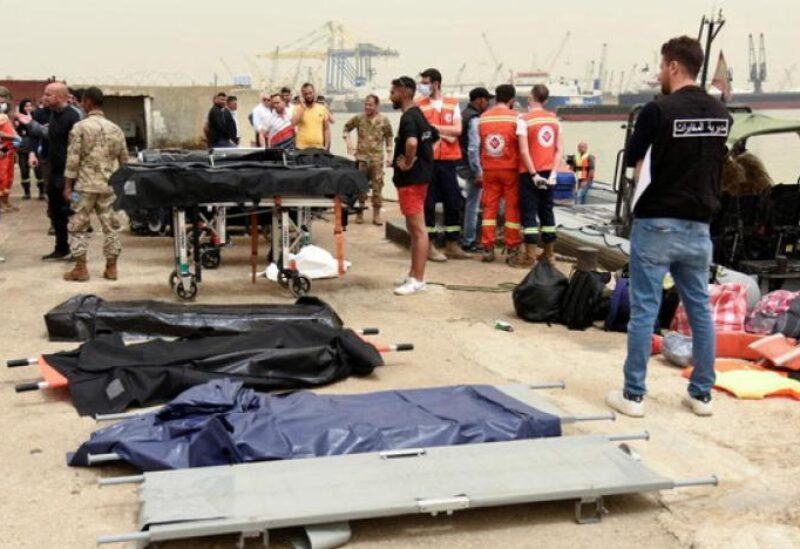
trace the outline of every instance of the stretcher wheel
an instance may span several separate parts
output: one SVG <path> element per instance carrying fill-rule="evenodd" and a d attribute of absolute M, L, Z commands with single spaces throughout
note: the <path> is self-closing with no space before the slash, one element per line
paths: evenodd
<path fill-rule="evenodd" d="M 294 279 L 297 274 L 296 272 L 290 269 L 282 269 L 278 274 L 278 282 L 282 288 L 286 289 L 290 289 L 290 282 Z"/>
<path fill-rule="evenodd" d="M 189 283 L 188 288 L 185 288 L 183 284 L 178 283 L 175 288 L 175 292 L 178 297 L 183 300 L 191 300 L 195 298 L 198 292 L 198 287 L 196 281 L 194 277 L 192 277 Z"/>
<path fill-rule="evenodd" d="M 169 278 L 169 284 L 170 288 L 174 291 L 176 289 L 178 281 L 178 275 L 176 270 L 174 270 L 170 273 Z"/>
<path fill-rule="evenodd" d="M 311 286 L 311 281 L 308 277 L 301 275 L 296 275 L 291 282 L 290 291 L 294 297 L 300 297 L 306 295 L 310 292 Z"/>
<path fill-rule="evenodd" d="M 201 249 L 201 263 L 204 268 L 209 269 L 215 269 L 219 267 L 221 263 L 221 253 L 219 249 L 211 248 L 206 249 Z"/>

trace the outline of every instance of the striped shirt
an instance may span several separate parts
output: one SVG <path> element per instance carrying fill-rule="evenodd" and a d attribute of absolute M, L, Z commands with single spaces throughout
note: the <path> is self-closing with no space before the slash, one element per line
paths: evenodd
<path fill-rule="evenodd" d="M 267 133 L 267 143 L 270 148 L 291 149 L 295 149 L 295 141 L 296 133 L 291 121 L 292 117 L 287 110 L 282 115 L 274 112 L 266 119 L 262 126 L 263 131 Z"/>

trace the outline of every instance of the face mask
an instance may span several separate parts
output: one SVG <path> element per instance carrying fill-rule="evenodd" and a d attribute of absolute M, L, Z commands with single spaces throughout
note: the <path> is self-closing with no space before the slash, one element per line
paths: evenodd
<path fill-rule="evenodd" d="M 428 98 L 431 94 L 431 90 L 432 92 L 431 85 L 429 84 L 418 84 L 417 89 L 418 93 L 422 96 Z"/>
<path fill-rule="evenodd" d="M 8 103 L 4 102 L 2 103 L 0 103 L 0 113 L 7 113 L 8 111 Z"/>

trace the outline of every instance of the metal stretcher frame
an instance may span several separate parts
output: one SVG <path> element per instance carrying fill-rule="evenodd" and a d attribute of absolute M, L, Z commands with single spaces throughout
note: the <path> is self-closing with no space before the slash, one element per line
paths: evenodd
<path fill-rule="evenodd" d="M 97 543 L 138 542 L 141 547 L 153 542 L 220 534 L 263 535 L 266 541 L 270 529 L 306 526 L 313 547 L 313 532 L 338 537 L 336 544 L 326 543 L 327 548 L 340 545 L 350 539 L 346 521 L 420 513 L 437 514 L 472 508 L 562 500 L 575 500 L 575 518 L 579 523 L 598 522 L 606 511 L 602 498 L 613 495 L 642 493 L 690 486 L 717 485 L 715 476 L 676 481 L 665 477 L 642 464 L 626 445 L 616 445 L 619 441 L 648 439 L 647 433 L 612 436 L 592 435 L 407 450 L 159 472 L 102 481 L 101 484 L 139 483 L 139 532 L 99 537 Z"/>
<path fill-rule="evenodd" d="M 285 261 L 290 252 L 296 252 L 300 246 L 301 236 L 292 241 L 291 231 L 294 227 L 299 234 L 304 234 L 310 224 L 310 208 L 334 209 L 334 237 L 339 276 L 345 274 L 345 251 L 342 218 L 343 205 L 340 197 L 283 196 L 261 199 L 256 203 L 246 204 L 251 218 L 251 254 L 252 282 L 255 283 L 258 244 L 257 213 L 270 210 L 272 220 L 271 243 L 271 255 L 279 270 L 279 283 L 297 297 L 308 294 L 311 288 L 311 280 L 286 265 Z M 189 252 L 189 225 L 187 221 L 187 208 L 173 208 L 173 222 L 174 268 L 169 279 L 170 286 L 180 299 L 189 300 L 197 296 L 198 283 L 202 281 L 202 265 L 219 265 L 219 248 L 226 243 L 226 208 L 244 205 L 232 203 L 208 203 L 192 208 L 191 236 L 193 253 Z M 203 217 L 217 245 L 207 250 L 201 246 L 197 212 L 204 207 L 211 207 L 216 211 L 210 221 Z M 294 209 L 297 213 L 296 221 L 292 222 L 288 211 Z M 216 259 L 209 264 L 204 254 Z"/>

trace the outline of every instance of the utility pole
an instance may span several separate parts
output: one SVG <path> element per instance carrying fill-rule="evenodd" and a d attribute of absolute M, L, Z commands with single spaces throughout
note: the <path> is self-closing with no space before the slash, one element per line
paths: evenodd
<path fill-rule="evenodd" d="M 706 37 L 704 57 L 705 60 L 703 65 L 701 83 L 701 88 L 705 89 L 707 82 L 709 59 L 712 43 L 724 25 L 725 21 L 722 14 L 722 10 L 720 9 L 716 18 L 708 18 L 704 15 L 702 18 L 698 37 L 698 41 L 702 39 L 704 32 Z"/>

